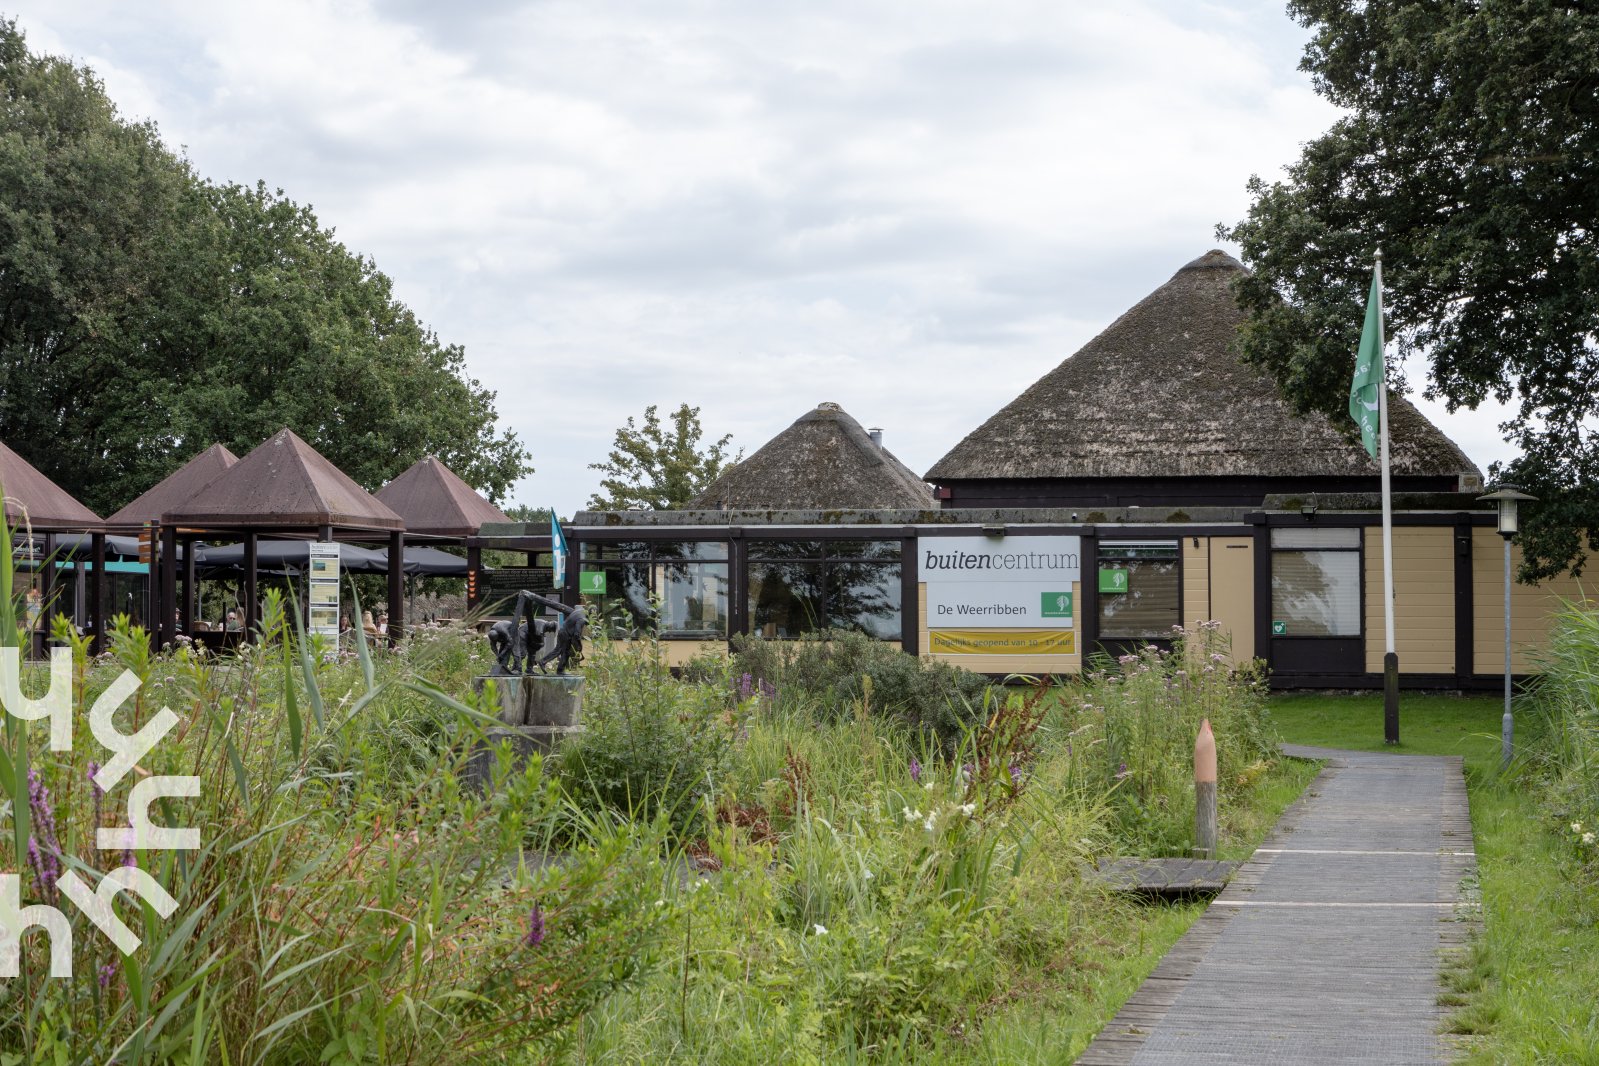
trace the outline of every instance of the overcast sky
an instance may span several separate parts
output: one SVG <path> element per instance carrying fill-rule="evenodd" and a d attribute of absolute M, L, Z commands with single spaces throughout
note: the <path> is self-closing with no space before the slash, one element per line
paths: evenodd
<path fill-rule="evenodd" d="M 1296 68 L 1306 35 L 1274 0 L 805 1 L 532 0 L 239 3 L 0 0 L 38 50 L 68 55 L 95 68 L 126 116 L 153 119 L 207 178 L 280 187 L 392 278 L 397 295 L 447 342 L 464 345 L 472 374 L 497 392 L 500 417 L 528 443 L 537 472 L 515 487 L 513 501 L 573 512 L 586 502 L 617 426 L 649 405 L 698 405 L 709 437 L 727 432 L 751 452 L 821 400 L 837 401 L 919 474 L 977 425 L 1215 242 L 1213 226 L 1242 217 L 1249 175 L 1274 176 L 1336 117 Z M 1509 456 L 1490 411 L 1449 416 L 1422 404 L 1480 466 Z"/>

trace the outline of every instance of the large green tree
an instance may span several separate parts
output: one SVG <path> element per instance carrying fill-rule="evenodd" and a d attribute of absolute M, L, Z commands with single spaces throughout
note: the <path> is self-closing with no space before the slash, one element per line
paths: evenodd
<path fill-rule="evenodd" d="M 1318 92 L 1346 112 L 1325 135 L 1308 144 L 1281 182 L 1251 179 L 1249 216 L 1218 234 L 1237 241 L 1252 272 L 1240 285 L 1240 298 L 1252 316 L 1241 339 L 1246 358 L 1270 371 L 1299 408 L 1344 412 L 1374 251 L 1382 248 L 1390 338 L 1390 382 L 1399 358 L 1418 352 L 1430 366 L 1426 392 L 1454 408 L 1474 408 L 1489 397 L 1516 405 L 1501 429 L 1524 453 L 1493 474 L 1520 483 L 1541 498 L 1525 519 L 1526 579 L 1575 570 L 1599 547 L 1599 192 L 1599 6 L 1538 0 L 1291 0 L 1288 11 L 1314 33 L 1301 62 Z"/>
<path fill-rule="evenodd" d="M 588 505 L 595 510 L 667 510 L 681 507 L 704 489 L 725 467 L 742 459 L 742 450 L 729 458 L 730 433 L 700 449 L 703 432 L 699 419 L 699 409 L 684 403 L 670 415 L 670 425 L 663 425 L 654 404 L 646 408 L 642 426 L 631 416 L 617 431 L 614 445 L 606 462 L 589 465 L 605 474 L 600 483 L 601 491 L 592 495 Z"/>
<path fill-rule="evenodd" d="M 462 348 L 443 344 L 393 294 L 390 281 L 371 260 L 348 251 L 306 208 L 264 187 L 210 184 L 162 144 L 155 126 L 123 119 L 92 72 L 60 58 L 31 54 L 14 22 L 0 26 L 0 438 L 96 511 L 113 511 L 214 441 L 242 453 L 287 424 L 358 481 L 373 489 L 425 454 L 434 454 L 496 500 L 530 467 L 517 438 L 497 429 L 494 394 L 466 375 Z"/>

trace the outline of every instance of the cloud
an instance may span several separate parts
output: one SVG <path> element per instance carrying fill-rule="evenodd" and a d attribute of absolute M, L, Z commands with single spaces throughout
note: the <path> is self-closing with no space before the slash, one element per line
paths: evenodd
<path fill-rule="evenodd" d="M 176 1 L 131 5 L 105 0 L 12 0 L 34 44 L 89 61 L 128 114 L 153 117 L 208 178 L 279 186 L 395 279 L 396 293 L 448 342 L 464 344 L 472 374 L 498 392 L 501 417 L 530 443 L 539 472 L 517 490 L 519 500 L 573 510 L 587 498 L 615 427 L 650 404 L 698 404 L 709 435 L 730 431 L 752 451 L 822 399 L 837 401 L 864 423 L 886 426 L 891 449 L 918 471 L 1212 243 L 1213 224 L 1241 217 L 1250 173 L 1274 174 L 1334 117 L 1295 69 L 1305 35 L 1271 2 L 1068 4 L 1039 0 L 886 2 L 701 0 L 678 6 L 635 0 L 507 0 L 448 6 L 413 0 L 286 0 L 270 9 Z M 1493 442 L 1473 431 L 1472 455 L 1483 463 Z"/>

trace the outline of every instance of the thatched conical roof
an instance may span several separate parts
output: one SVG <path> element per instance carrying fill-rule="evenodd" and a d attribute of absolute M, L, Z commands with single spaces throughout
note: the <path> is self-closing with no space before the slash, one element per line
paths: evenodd
<path fill-rule="evenodd" d="M 503 512 L 481 496 L 437 458 L 429 456 L 420 460 L 380 489 L 375 496 L 404 519 L 407 532 L 439 536 L 462 537 L 476 535 L 483 523 L 512 521 Z"/>
<path fill-rule="evenodd" d="M 137 528 L 148 522 L 159 522 L 162 515 L 179 508 L 238 461 L 237 457 L 222 444 L 216 443 L 193 457 L 188 462 L 105 520 L 108 527 L 120 529 Z"/>
<path fill-rule="evenodd" d="M 101 519 L 7 446 L 0 442 L 0 490 L 4 493 L 3 512 L 6 523 L 19 527 L 25 523 L 38 530 L 92 531 L 104 528 Z"/>
<path fill-rule="evenodd" d="M 1357 439 L 1322 414 L 1294 414 L 1269 377 L 1241 362 L 1235 342 L 1243 317 L 1230 286 L 1244 266 L 1222 251 L 1212 251 L 1196 259 L 960 442 L 927 473 L 928 480 L 1137 477 L 1310 477 L 1378 475 L 1379 470 Z M 1481 474 L 1463 452 L 1406 400 L 1389 397 L 1391 467 L 1394 474 L 1426 476 Z"/>
<path fill-rule="evenodd" d="M 286 528 L 328 525 L 378 530 L 404 530 L 403 522 L 394 511 L 371 495 L 293 432 L 285 427 L 238 461 L 188 500 L 161 516 L 163 524 L 219 528 Z"/>
<path fill-rule="evenodd" d="M 931 490 L 835 403 L 821 403 L 749 457 L 726 470 L 686 507 L 690 509 L 926 509 L 933 505 Z"/>

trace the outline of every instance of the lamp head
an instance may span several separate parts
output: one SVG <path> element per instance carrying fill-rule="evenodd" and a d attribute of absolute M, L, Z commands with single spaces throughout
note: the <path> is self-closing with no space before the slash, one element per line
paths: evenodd
<path fill-rule="evenodd" d="M 1522 492 L 1513 484 L 1505 483 L 1500 485 L 1496 491 L 1477 498 L 1479 502 L 1493 501 L 1498 509 L 1498 532 L 1503 536 L 1508 538 L 1519 532 L 1519 521 L 1518 506 L 1521 501 L 1532 502 L 1538 498 Z"/>

